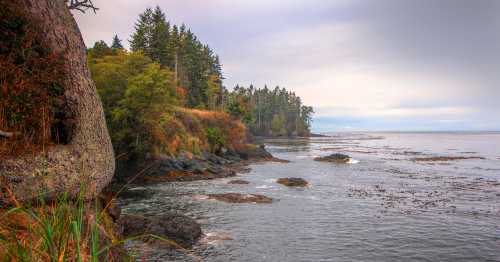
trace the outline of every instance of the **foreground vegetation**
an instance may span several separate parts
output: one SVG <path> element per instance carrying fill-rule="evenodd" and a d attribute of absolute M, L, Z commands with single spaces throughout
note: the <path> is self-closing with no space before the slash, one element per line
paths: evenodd
<path fill-rule="evenodd" d="M 119 239 L 115 224 L 112 219 L 101 206 L 100 202 L 85 202 L 81 194 L 76 200 L 70 200 L 67 196 L 62 196 L 52 202 L 45 202 L 41 197 L 36 205 L 22 204 L 11 198 L 12 208 L 0 210 L 0 261 L 117 261 L 123 261 L 125 254 L 120 248 L 122 243 Z"/>

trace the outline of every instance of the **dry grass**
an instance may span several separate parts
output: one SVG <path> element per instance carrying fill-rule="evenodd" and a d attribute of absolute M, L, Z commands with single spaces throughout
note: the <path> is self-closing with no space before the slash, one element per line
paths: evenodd
<path fill-rule="evenodd" d="M 113 261 L 117 256 L 112 254 L 113 248 L 123 242 L 118 239 L 112 219 L 104 212 L 98 208 L 99 204 L 84 202 L 83 196 L 75 200 L 71 200 L 66 197 L 62 197 L 52 202 L 46 203 L 42 200 L 35 206 L 21 204 L 11 197 L 12 208 L 0 210 L 0 261 L 76 261 L 80 262 L 87 261 Z"/>

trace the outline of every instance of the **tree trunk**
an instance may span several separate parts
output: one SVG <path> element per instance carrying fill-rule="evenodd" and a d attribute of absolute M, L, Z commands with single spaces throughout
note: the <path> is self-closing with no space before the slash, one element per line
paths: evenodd
<path fill-rule="evenodd" d="M 86 60 L 86 49 L 80 32 L 77 25 L 64 0 L 0 0 L 0 9 L 4 1 L 12 1 L 24 10 L 29 21 L 34 21 L 43 31 L 44 41 L 54 52 L 62 54 L 67 70 L 63 81 L 64 97 L 73 120 L 71 136 L 66 144 L 52 146 L 46 150 L 45 154 L 21 156 L 5 160 L 0 163 L 0 199 L 6 199 L 9 191 L 20 201 L 28 201 L 42 194 L 49 199 L 67 192 L 71 196 L 76 196 L 82 187 L 88 198 L 95 197 L 110 181 L 115 170 L 114 154 L 106 125 L 102 106 L 89 72 Z"/>

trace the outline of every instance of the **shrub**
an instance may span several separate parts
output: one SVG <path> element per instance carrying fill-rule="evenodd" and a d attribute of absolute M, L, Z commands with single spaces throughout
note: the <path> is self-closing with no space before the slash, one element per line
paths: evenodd
<path fill-rule="evenodd" d="M 217 127 L 208 127 L 206 130 L 206 134 L 210 149 L 210 152 L 215 153 L 220 153 L 220 151 L 225 145 L 226 144 L 224 135 L 221 130 Z"/>

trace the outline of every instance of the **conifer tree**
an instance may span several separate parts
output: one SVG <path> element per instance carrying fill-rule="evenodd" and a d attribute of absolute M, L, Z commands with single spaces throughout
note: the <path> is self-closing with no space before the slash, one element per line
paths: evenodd
<path fill-rule="evenodd" d="M 149 47 L 151 51 L 151 57 L 154 61 L 159 63 L 162 67 L 166 67 L 172 59 L 168 49 L 168 42 L 170 31 L 170 24 L 166 20 L 165 14 L 158 5 L 153 12 L 152 17 L 152 28 L 150 29 L 151 33 L 150 45 Z"/>
<path fill-rule="evenodd" d="M 141 14 L 140 14 L 139 18 L 135 26 L 135 31 L 130 42 L 131 50 L 135 52 L 141 51 L 148 56 L 151 56 L 151 39 L 153 24 L 153 13 L 152 9 L 148 8 Z"/>
<path fill-rule="evenodd" d="M 124 48 L 122 44 L 122 41 L 117 37 L 119 36 L 115 35 L 112 42 L 111 48 L 114 49 L 122 49 Z"/>

